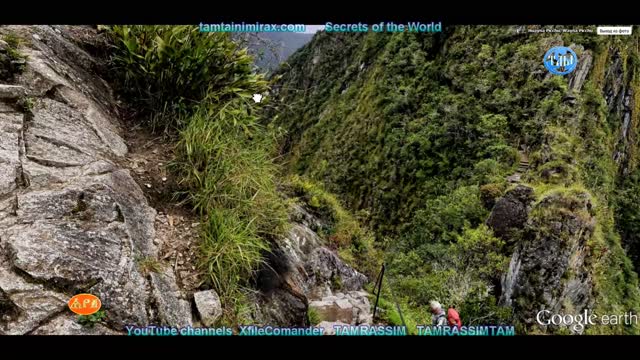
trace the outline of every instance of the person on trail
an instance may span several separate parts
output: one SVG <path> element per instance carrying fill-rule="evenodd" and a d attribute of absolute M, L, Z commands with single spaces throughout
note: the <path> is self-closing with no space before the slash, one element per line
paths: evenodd
<path fill-rule="evenodd" d="M 432 325 L 435 326 L 443 326 L 447 325 L 447 319 L 443 309 L 440 303 L 434 300 L 433 300 L 429 303 L 432 314 Z"/>
<path fill-rule="evenodd" d="M 448 309 L 447 316 L 448 324 L 451 326 L 456 326 L 461 329 L 461 322 L 459 314 L 456 309 L 454 305 L 453 305 Z"/>

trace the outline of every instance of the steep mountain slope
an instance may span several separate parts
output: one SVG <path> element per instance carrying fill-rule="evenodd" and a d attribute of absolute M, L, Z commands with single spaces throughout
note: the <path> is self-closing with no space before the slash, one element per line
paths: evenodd
<path fill-rule="evenodd" d="M 533 315 L 542 309 L 575 314 L 586 308 L 601 313 L 638 312 L 640 301 L 636 274 L 623 245 L 635 256 L 637 249 L 638 207 L 630 204 L 629 193 L 637 198 L 637 170 L 638 94 L 640 79 L 638 36 L 600 37 L 587 33 L 528 33 L 512 27 L 465 26 L 448 28 L 438 34 L 333 34 L 321 33 L 288 60 L 292 67 L 279 70 L 282 77 L 273 89 L 277 100 L 266 120 L 289 131 L 281 149 L 292 171 L 321 181 L 374 228 L 380 240 L 388 236 L 390 271 L 408 306 L 421 310 L 432 297 L 448 304 L 458 304 L 468 322 L 518 323 L 520 331 L 576 331 L 572 329 L 536 327 Z M 552 76 L 542 65 L 543 54 L 552 46 L 573 47 L 579 58 L 578 68 L 568 76 Z M 637 332 L 638 326 L 601 326 L 587 329 L 594 333 Z M 428 320 L 425 309 L 416 314 Z"/>
<path fill-rule="evenodd" d="M 261 32 L 257 33 L 243 33 L 235 35 L 239 38 L 241 44 L 248 47 L 255 60 L 255 64 L 263 71 L 272 72 L 293 53 L 311 40 L 314 34 L 280 32 Z"/>

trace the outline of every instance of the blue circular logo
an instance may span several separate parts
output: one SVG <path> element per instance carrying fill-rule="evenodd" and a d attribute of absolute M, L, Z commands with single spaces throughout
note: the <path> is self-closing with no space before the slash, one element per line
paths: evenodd
<path fill-rule="evenodd" d="M 544 65 L 552 74 L 559 75 L 565 75 L 570 73 L 575 70 L 578 62 L 578 58 L 575 52 L 568 47 L 553 47 L 547 51 L 544 57 Z"/>

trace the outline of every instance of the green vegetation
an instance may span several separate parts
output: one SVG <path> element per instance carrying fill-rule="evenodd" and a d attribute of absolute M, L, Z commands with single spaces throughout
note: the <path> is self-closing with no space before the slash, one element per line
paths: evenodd
<path fill-rule="evenodd" d="M 161 264 L 158 260 L 148 257 L 137 258 L 136 261 L 141 272 L 144 276 L 152 272 L 157 273 L 162 272 L 162 268 Z"/>
<path fill-rule="evenodd" d="M 176 158 L 170 169 L 181 179 L 179 198 L 203 217 L 200 269 L 206 274 L 206 282 L 220 294 L 226 311 L 223 323 L 241 323 L 249 309 L 244 294 L 272 241 L 287 230 L 287 203 L 278 191 L 282 190 L 326 222 L 319 232 L 346 261 L 374 279 L 383 260 L 387 265 L 387 279 L 381 295 L 382 320 L 395 324 L 401 322 L 390 293 L 396 294 L 409 329 L 431 320 L 427 302 L 434 298 L 446 306 L 456 305 L 465 324 L 509 324 L 519 319 L 512 309 L 498 305 L 501 278 L 505 275 L 516 242 L 525 239 L 519 231 L 506 240 L 498 238 L 485 223 L 495 202 L 513 187 L 505 179 L 516 171 L 523 151 L 530 165 L 520 182 L 533 188 L 536 196 L 527 226 L 535 225 L 539 235 L 550 234 L 554 226 L 565 221 L 589 222 L 584 270 L 590 274 L 596 313 L 640 311 L 640 294 L 637 277 L 640 219 L 640 185 L 637 155 L 640 105 L 640 59 L 637 48 L 638 35 L 619 39 L 568 34 L 532 37 L 517 36 L 510 27 L 456 27 L 437 34 L 403 33 L 389 34 L 371 33 L 317 34 L 309 44 L 296 52 L 274 77 L 269 96 L 259 105 L 250 100 L 253 93 L 267 93 L 268 81 L 252 72 L 251 58 L 223 33 L 199 33 L 196 27 L 116 26 L 109 28 L 115 47 L 111 61 L 116 82 L 149 126 L 177 136 Z M 541 59 L 547 49 L 559 43 L 575 44 L 579 56 L 593 56 L 593 66 L 580 90 L 565 76 L 548 76 Z M 611 101 L 622 105 L 624 98 L 606 99 L 603 92 L 617 83 L 634 90 L 627 130 L 622 129 L 624 114 Z M 638 327 L 599 327 L 588 330 L 597 333 L 637 333 Z M 517 298 L 516 303 L 535 308 L 539 297 Z M 568 269 L 561 281 L 573 280 L 576 273 Z M 537 331 L 518 322 L 518 332 Z M 580 206 L 589 199 L 588 212 Z"/>
<path fill-rule="evenodd" d="M 640 310 L 637 275 L 628 256 L 638 264 L 640 209 L 638 203 L 637 142 L 640 89 L 640 60 L 637 47 L 638 36 L 616 39 L 571 34 L 533 37 L 517 36 L 511 27 L 461 26 L 436 34 L 335 34 L 319 33 L 276 73 L 281 77 L 274 86 L 279 100 L 269 107 L 264 121 L 288 130 L 280 145 L 289 170 L 337 195 L 348 211 L 362 214 L 361 221 L 374 232 L 377 245 L 383 247 L 391 285 L 410 318 L 428 319 L 427 301 L 435 298 L 445 305 L 456 304 L 465 323 L 509 323 L 514 319 L 511 309 L 497 305 L 498 291 L 514 247 L 495 237 L 484 224 L 496 200 L 510 189 L 505 178 L 514 173 L 520 158 L 518 151 L 527 152 L 530 170 L 522 176 L 522 182 L 534 188 L 537 203 L 558 195 L 557 207 L 536 209 L 531 215 L 542 228 L 575 216 L 582 221 L 594 217 L 595 228 L 589 239 L 587 269 L 592 276 L 596 311 L 600 314 Z M 575 45 L 579 57 L 593 56 L 593 66 L 580 90 L 570 88 L 569 77 L 548 76 L 541 60 L 545 52 L 560 41 Z M 602 95 L 617 82 L 634 90 L 630 120 L 626 137 L 622 131 L 623 114 Z M 573 202 L 590 199 L 593 215 L 576 211 Z M 321 211 L 325 207 L 319 195 L 311 194 L 307 203 Z M 620 332 L 623 327 L 598 327 L 589 331 Z M 520 332 L 529 331 L 528 327 L 517 324 Z M 621 98 L 611 100 L 621 105 Z M 629 327 L 625 332 L 639 331 Z"/>
<path fill-rule="evenodd" d="M 32 112 L 35 105 L 35 98 L 27 96 L 18 101 L 18 105 L 21 107 L 24 112 L 28 113 Z"/>
<path fill-rule="evenodd" d="M 263 77 L 252 72 L 252 58 L 232 42 L 228 33 L 200 33 L 195 26 L 112 26 L 109 31 L 115 47 L 111 61 L 117 83 L 133 107 L 149 126 L 178 134 L 176 158 L 171 167 L 180 180 L 180 199 L 201 215 L 203 224 L 200 263 L 200 268 L 206 275 L 205 281 L 218 292 L 225 308 L 225 323 L 240 323 L 247 309 L 243 293 L 261 262 L 264 251 L 270 249 L 269 240 L 286 231 L 286 204 L 276 191 L 278 167 L 272 162 L 275 132 L 257 123 L 260 107 L 251 100 L 252 94 L 266 92 L 267 84 Z"/>
<path fill-rule="evenodd" d="M 112 26 L 109 31 L 114 43 L 114 51 L 111 59 L 116 81 L 120 84 L 119 88 L 140 114 L 150 116 L 150 123 L 153 127 L 172 128 L 180 129 L 189 124 L 188 115 L 193 114 L 201 103 L 210 103 L 223 104 L 241 98 L 250 98 L 252 94 L 265 90 L 266 83 L 261 76 L 257 76 L 251 72 L 252 59 L 245 50 L 237 47 L 226 33 L 200 33 L 197 26 Z"/>
<path fill-rule="evenodd" d="M 79 315 L 77 319 L 77 322 L 83 326 L 90 327 L 88 328 L 93 328 L 96 324 L 106 320 L 107 316 L 105 310 L 100 310 L 95 313 L 90 315 Z"/>
<path fill-rule="evenodd" d="M 616 221 L 620 229 L 626 238 L 626 241 L 629 245 L 629 254 L 632 259 L 636 260 L 636 264 L 640 258 L 640 192 L 637 190 L 640 189 L 640 172 L 636 171 L 623 180 L 617 196 L 619 211 L 616 212 Z"/>
<path fill-rule="evenodd" d="M 320 315 L 315 308 L 308 308 L 308 312 L 307 312 L 309 323 L 309 324 L 314 325 L 315 325 L 319 324 L 322 320 L 320 316 Z"/>
<path fill-rule="evenodd" d="M 23 40 L 17 35 L 13 33 L 7 33 L 1 36 L 0 39 L 7 44 L 5 45 L 0 45 L 0 81 L 7 82 L 11 82 L 15 76 L 23 72 L 25 67 L 27 57 L 19 52 L 19 48 Z"/>
<path fill-rule="evenodd" d="M 359 220 L 346 210 L 335 196 L 329 193 L 317 183 L 294 175 L 286 180 L 286 190 L 289 195 L 300 200 L 313 212 L 320 218 L 327 221 L 326 228 L 318 230 L 320 235 L 326 237 L 329 241 L 328 245 L 338 250 L 340 257 L 348 263 L 371 277 L 375 277 L 381 266 L 382 254 L 380 250 L 374 243 L 374 235 L 365 227 L 361 225 Z"/>

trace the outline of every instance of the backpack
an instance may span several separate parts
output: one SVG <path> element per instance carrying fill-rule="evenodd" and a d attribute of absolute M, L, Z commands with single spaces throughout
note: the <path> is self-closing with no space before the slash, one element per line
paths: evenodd
<path fill-rule="evenodd" d="M 443 311 L 443 313 L 436 315 L 434 319 L 434 326 L 438 326 L 441 321 L 443 321 L 440 319 L 444 319 L 443 325 L 445 326 L 449 324 L 448 323 L 447 318 L 445 313 Z"/>

